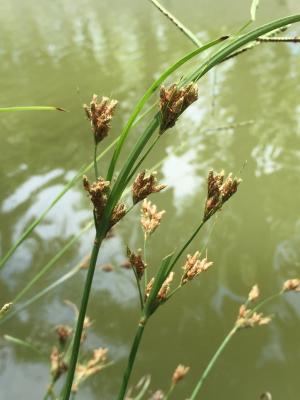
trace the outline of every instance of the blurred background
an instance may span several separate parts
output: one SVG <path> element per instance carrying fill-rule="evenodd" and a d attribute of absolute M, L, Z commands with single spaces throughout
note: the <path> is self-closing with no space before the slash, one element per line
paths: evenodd
<path fill-rule="evenodd" d="M 191 366 L 190 373 L 175 391 L 174 400 L 187 398 L 212 354 L 234 322 L 239 308 L 255 282 L 266 296 L 280 290 L 283 280 L 300 276 L 299 158 L 300 154 L 300 44 L 271 44 L 260 45 L 247 53 L 220 65 L 199 82 L 199 101 L 187 110 L 174 129 L 168 131 L 144 166 L 150 168 L 163 159 L 157 175 L 170 189 L 151 198 L 160 208 L 166 210 L 161 226 L 148 242 L 148 263 L 154 272 L 162 257 L 183 243 L 201 219 L 206 192 L 206 177 L 209 169 L 232 171 L 244 179 L 239 191 L 220 213 L 210 221 L 188 251 L 206 250 L 215 267 L 182 290 L 152 318 L 146 330 L 131 382 L 136 384 L 143 375 L 150 373 L 152 377 L 151 389 L 167 390 L 173 370 L 180 363 Z M 93 156 L 92 135 L 81 105 L 89 102 L 94 93 L 119 99 L 119 106 L 109 138 L 100 144 L 104 148 L 119 134 L 133 107 L 145 90 L 164 69 L 195 47 L 175 26 L 147 1 L 135 0 L 55 0 L 0 1 L 0 105 L 56 105 L 67 109 L 69 113 L 2 113 L 0 121 L 1 152 L 0 237 L 1 255 L 5 253 L 23 231 L 43 210 L 81 166 L 91 161 Z M 263 391 L 270 391 L 275 399 L 294 400 L 299 397 L 300 325 L 300 298 L 291 294 L 268 305 L 264 312 L 274 315 L 274 321 L 267 327 L 240 332 L 228 347 L 205 384 L 201 398 L 256 400 Z M 78 399 L 115 399 L 139 315 L 138 296 L 131 271 L 119 267 L 126 258 L 126 246 L 136 249 L 143 246 L 143 236 L 139 223 L 140 212 L 136 208 L 115 231 L 115 236 L 104 243 L 99 264 L 112 263 L 115 271 L 109 273 L 97 268 L 88 314 L 93 321 L 85 346 L 87 350 L 102 346 L 109 348 L 109 357 L 115 364 L 90 380 L 79 390 Z M 63 303 L 66 299 L 79 305 L 86 271 L 80 271 L 74 278 L 67 281 L 10 320 L 0 326 L 0 332 L 31 342 L 42 350 L 42 356 L 28 349 L 0 341 L 0 397 L 7 400 L 43 398 L 49 379 L 49 356 L 56 339 L 54 329 L 57 324 L 74 324 L 74 312 Z M 1 270 L 0 304 L 10 301 L 24 286 L 91 218 L 91 206 L 79 182 L 61 200 Z M 165 0 L 161 3 L 192 30 L 202 42 L 236 32 L 249 18 L 251 1 Z M 26 300 L 73 268 L 91 249 L 94 234 L 92 228 L 58 261 L 47 275 L 27 295 Z M 258 9 L 256 25 L 300 11 L 297 0 L 264 0 Z M 132 131 L 123 154 L 124 158 L 147 122 L 147 118 Z M 199 57 L 177 73 L 170 84 L 199 63 Z M 110 153 L 99 164 L 100 173 L 105 174 Z M 288 35 L 299 35 L 299 25 L 288 29 Z M 180 262 L 176 269 L 178 280 L 180 276 Z"/>

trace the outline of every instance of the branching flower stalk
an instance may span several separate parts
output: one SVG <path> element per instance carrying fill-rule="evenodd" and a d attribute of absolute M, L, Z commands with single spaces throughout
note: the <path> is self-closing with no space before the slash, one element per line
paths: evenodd
<path fill-rule="evenodd" d="M 163 259 L 156 276 L 149 281 L 145 290 L 145 296 L 146 300 L 142 312 L 134 340 L 131 348 L 120 391 L 118 396 L 118 400 L 124 399 L 136 356 L 146 324 L 151 316 L 157 309 L 161 305 L 165 303 L 173 293 L 169 295 L 170 285 L 173 279 L 174 274 L 172 270 L 183 253 L 202 228 L 212 215 L 222 208 L 223 204 L 236 192 L 238 184 L 236 178 L 233 180 L 230 173 L 224 181 L 224 173 L 221 175 L 210 171 L 207 182 L 208 190 L 202 222 L 200 224 L 185 243 L 175 257 L 171 254 Z M 184 273 L 181 279 L 181 286 L 198 275 L 200 273 L 207 270 L 212 264 L 206 258 L 199 260 L 200 253 L 196 253 L 193 257 L 189 256 L 184 268 Z M 159 225 L 162 214 L 157 212 L 156 207 L 145 199 L 142 208 L 142 218 L 141 222 L 145 233 L 151 234 Z M 218 193 L 218 201 L 211 204 L 210 199 L 213 192 L 216 196 L 216 190 Z M 212 179 L 217 182 L 214 186 L 214 191 L 211 190 L 212 183 Z M 209 210 L 209 214 L 207 214 L 207 207 L 208 201 L 211 206 Z M 235 190 L 229 190 L 234 184 Z M 133 187 L 139 187 L 139 184 Z"/>
<path fill-rule="evenodd" d="M 282 289 L 278 292 L 268 297 L 262 301 L 255 307 L 251 309 L 248 309 L 248 305 L 256 301 L 260 295 L 257 285 L 253 286 L 248 296 L 246 303 L 240 307 L 238 317 L 233 327 L 224 339 L 213 356 L 202 374 L 200 379 L 196 385 L 189 399 L 190 400 L 196 400 L 197 397 L 206 379 L 230 341 L 239 330 L 246 328 L 250 328 L 267 324 L 271 321 L 271 317 L 266 317 L 261 313 L 257 313 L 262 307 L 279 297 L 286 292 L 300 292 L 300 279 L 291 279 L 284 282 Z"/>

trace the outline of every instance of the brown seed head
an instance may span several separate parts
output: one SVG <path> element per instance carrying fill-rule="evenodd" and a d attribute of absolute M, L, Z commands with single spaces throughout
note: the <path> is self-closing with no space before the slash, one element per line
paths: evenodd
<path fill-rule="evenodd" d="M 236 324 L 239 328 L 239 329 L 246 328 L 250 327 L 251 328 L 268 324 L 271 320 L 271 317 L 266 317 L 261 313 L 253 312 L 252 310 L 248 309 L 247 309 L 245 305 L 242 305 L 239 310 L 239 314 L 237 319 Z"/>
<path fill-rule="evenodd" d="M 154 282 L 155 278 L 153 276 L 148 283 L 147 283 L 145 291 L 145 301 L 148 298 L 153 287 Z"/>
<path fill-rule="evenodd" d="M 157 228 L 160 224 L 161 219 L 163 215 L 165 212 L 164 210 L 159 212 L 157 211 L 157 207 L 149 201 L 145 199 L 142 204 L 141 213 L 141 223 L 145 236 L 152 234 Z"/>
<path fill-rule="evenodd" d="M 162 184 L 160 185 L 157 184 L 157 180 L 154 173 L 149 174 L 151 175 L 145 176 L 145 171 L 141 171 L 143 172 L 139 173 L 134 182 L 132 186 L 132 195 L 133 203 L 135 204 L 144 199 L 149 195 L 156 192 L 159 192 L 165 188 L 167 186 Z"/>
<path fill-rule="evenodd" d="M 176 384 L 186 376 L 189 371 L 190 367 L 179 364 L 174 372 L 172 377 L 172 381 L 174 385 Z"/>
<path fill-rule="evenodd" d="M 187 259 L 185 264 L 183 267 L 184 272 L 181 279 L 181 285 L 185 284 L 189 281 L 193 279 L 202 272 L 208 271 L 206 270 L 213 265 L 213 262 L 209 262 L 207 258 L 208 257 L 203 258 L 201 261 L 200 256 L 201 255 L 199 251 L 196 251 L 194 255 L 187 255 Z"/>
<path fill-rule="evenodd" d="M 125 204 L 121 202 L 122 203 L 117 204 L 113 210 L 111 217 L 110 226 L 110 228 L 120 221 L 126 214 L 127 210 Z"/>
<path fill-rule="evenodd" d="M 55 329 L 56 333 L 58 337 L 58 339 L 61 345 L 63 345 L 66 343 L 72 332 L 72 328 L 66 325 L 58 325 Z"/>
<path fill-rule="evenodd" d="M 298 292 L 300 292 L 300 279 L 292 279 L 285 281 L 282 288 L 283 292 L 293 291 Z"/>
<path fill-rule="evenodd" d="M 91 122 L 91 127 L 94 134 L 95 142 L 97 144 L 103 140 L 107 135 L 110 128 L 110 122 L 111 120 L 118 102 L 107 97 L 103 97 L 99 103 L 98 100 L 97 95 L 93 95 L 92 102 L 91 100 L 90 106 L 84 105 L 84 109 L 88 118 Z"/>
<path fill-rule="evenodd" d="M 89 194 L 89 196 L 94 206 L 94 210 L 97 221 L 100 222 L 108 199 L 110 182 L 105 180 L 101 177 L 94 183 L 90 184 L 86 176 L 83 176 L 83 184 L 84 188 Z"/>
<path fill-rule="evenodd" d="M 258 286 L 259 285 L 254 285 L 249 293 L 248 297 L 248 301 L 252 302 L 256 301 L 259 297 L 260 296 L 260 292 Z"/>
<path fill-rule="evenodd" d="M 174 273 L 173 271 L 169 273 L 169 274 L 163 283 L 159 291 L 157 296 L 157 300 L 160 302 L 165 301 L 170 290 L 170 285 L 172 282 L 174 277 Z"/>
<path fill-rule="evenodd" d="M 174 126 L 179 116 L 194 102 L 198 99 L 198 89 L 197 84 L 193 83 L 189 84 L 180 88 L 179 88 L 177 84 L 172 84 L 169 88 L 161 87 L 160 92 L 160 110 L 161 114 L 160 129 L 160 134 L 164 133 L 168 129 Z"/>
<path fill-rule="evenodd" d="M 11 303 L 8 303 L 4 304 L 0 310 L 0 316 L 6 314 L 12 306 L 14 304 L 10 302 Z"/>
<path fill-rule="evenodd" d="M 129 248 L 127 250 L 127 255 L 132 268 L 134 268 L 134 269 L 139 280 L 141 279 L 147 266 L 142 259 L 141 250 L 138 250 L 138 253 L 131 252 Z"/>
<path fill-rule="evenodd" d="M 53 347 L 50 357 L 51 367 L 51 373 L 54 382 L 65 372 L 66 372 L 68 368 L 66 364 L 63 359 L 63 354 L 58 351 L 57 347 Z"/>
<path fill-rule="evenodd" d="M 224 173 L 223 169 L 220 173 L 216 173 L 211 170 L 208 175 L 207 184 L 207 197 L 205 205 L 203 221 L 207 221 L 215 212 L 221 208 L 226 201 L 236 192 L 241 180 L 237 178 L 232 178 L 232 174 L 229 174 L 224 181 Z"/>
<path fill-rule="evenodd" d="M 107 355 L 108 349 L 104 348 L 99 348 L 94 350 L 92 358 L 84 364 L 78 363 L 76 368 L 72 390 L 73 393 L 77 392 L 79 385 L 85 381 L 86 379 L 102 370 L 104 366 L 107 359 Z"/>

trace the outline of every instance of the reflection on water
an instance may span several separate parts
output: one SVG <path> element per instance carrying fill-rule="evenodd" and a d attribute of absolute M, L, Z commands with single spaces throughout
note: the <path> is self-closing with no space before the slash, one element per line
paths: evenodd
<path fill-rule="evenodd" d="M 257 282 L 266 296 L 279 289 L 284 279 L 299 276 L 300 257 L 299 248 L 299 163 L 300 145 L 299 70 L 299 45 L 261 44 L 249 53 L 222 65 L 199 83 L 199 101 L 187 110 L 173 130 L 163 135 L 160 145 L 145 165 L 148 169 L 162 160 L 158 174 L 170 189 L 152 199 L 166 212 L 161 226 L 149 241 L 148 251 L 150 276 L 162 258 L 185 240 L 202 216 L 205 193 L 205 178 L 209 169 L 232 171 L 244 179 L 239 192 L 198 238 L 188 251 L 203 250 L 214 262 L 214 268 L 191 286 L 183 290 L 153 318 L 145 335 L 132 382 L 136 382 L 146 373 L 152 373 L 152 387 L 166 389 L 172 372 L 179 362 L 191 366 L 189 378 L 178 387 L 177 399 L 186 399 L 210 356 L 229 329 L 250 287 Z M 149 3 L 136 0 L 114 0 L 110 2 L 85 0 L 46 2 L 12 0 L 0 4 L 1 37 L 0 50 L 0 105 L 53 104 L 66 108 L 69 113 L 26 113 L 1 115 L 1 141 L 0 244 L 2 255 L 25 229 L 45 208 L 84 163 L 91 161 L 91 135 L 81 108 L 93 93 L 112 96 L 121 102 L 113 124 L 112 139 L 119 133 L 135 103 L 156 76 L 178 58 L 192 49 L 193 45 L 156 10 Z M 279 399 L 298 399 L 299 329 L 300 310 L 298 297 L 290 295 L 268 306 L 266 312 L 276 315 L 271 327 L 241 333 L 223 356 L 203 391 L 203 398 L 254 400 L 266 389 Z M 112 263 L 115 271 L 109 273 L 97 268 L 88 314 L 94 322 L 88 337 L 87 349 L 108 345 L 111 358 L 117 362 L 84 387 L 79 398 L 111 400 L 116 394 L 138 316 L 138 299 L 132 273 L 119 267 L 125 259 L 127 245 L 135 250 L 143 245 L 138 209 L 115 232 L 115 236 L 104 243 L 99 264 Z M 78 305 L 86 271 L 81 271 L 1 327 L 1 332 L 39 343 L 46 357 L 41 359 L 30 351 L 1 341 L 0 388 L 5 387 L 5 400 L 42 398 L 49 379 L 48 355 L 55 340 L 53 330 L 56 324 L 73 324 L 74 312 L 63 303 L 66 298 Z M 9 301 L 92 217 L 89 202 L 79 183 L 64 196 L 9 261 L 2 271 L 0 304 Z M 163 2 L 203 41 L 237 30 L 249 17 L 249 3 L 223 0 L 214 8 L 209 0 L 179 2 L 175 0 Z M 92 229 L 82 237 L 53 267 L 49 274 L 34 287 L 23 301 L 69 271 L 89 253 L 93 239 Z M 262 2 L 259 11 L 259 23 L 299 11 L 299 5 L 291 1 Z M 124 153 L 124 158 L 141 132 L 144 122 L 133 130 Z M 194 61 L 175 75 L 177 80 L 199 61 Z M 106 169 L 109 155 L 100 162 L 101 172 Z M 291 36 L 300 31 L 298 27 L 290 30 Z M 180 277 L 180 264 L 175 274 Z"/>

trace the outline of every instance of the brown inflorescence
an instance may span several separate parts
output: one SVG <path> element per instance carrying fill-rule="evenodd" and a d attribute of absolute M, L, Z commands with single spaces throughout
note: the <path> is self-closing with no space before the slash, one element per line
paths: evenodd
<path fill-rule="evenodd" d="M 147 266 L 142 259 L 141 250 L 138 250 L 138 253 L 131 252 L 129 248 L 127 248 L 127 253 L 128 259 L 132 268 L 134 268 L 136 275 L 139 280 L 141 279 Z"/>
<path fill-rule="evenodd" d="M 296 279 L 290 279 L 284 282 L 283 287 L 283 292 L 293 291 L 296 292 L 300 292 L 300 279 Z"/>
<path fill-rule="evenodd" d="M 170 289 L 170 285 L 172 282 L 174 277 L 174 273 L 175 272 L 171 271 L 163 283 L 159 291 L 157 296 L 157 300 L 160 302 L 165 301 L 167 298 L 167 294 L 169 293 Z"/>
<path fill-rule="evenodd" d="M 117 223 L 125 216 L 127 211 L 126 207 L 124 203 L 120 202 L 114 208 L 112 212 L 110 223 L 110 228 L 114 226 Z"/>
<path fill-rule="evenodd" d="M 260 294 L 260 292 L 257 284 L 255 284 L 250 291 L 248 296 L 248 300 L 249 302 L 253 302 L 257 300 L 259 298 Z"/>
<path fill-rule="evenodd" d="M 98 348 L 93 351 L 93 357 L 88 361 L 84 364 L 78 363 L 76 368 L 72 390 L 73 393 L 77 393 L 79 385 L 92 375 L 101 371 L 105 365 L 107 359 L 107 355 L 108 349 L 106 348 Z"/>
<path fill-rule="evenodd" d="M 224 180 L 224 170 L 219 173 L 215 173 L 212 169 L 208 174 L 207 185 L 207 197 L 205 205 L 203 220 L 204 221 L 208 220 L 212 215 L 222 207 L 224 203 L 230 199 L 237 190 L 239 183 L 240 185 L 241 179 L 233 178 L 231 173 Z"/>
<path fill-rule="evenodd" d="M 213 262 L 208 261 L 207 257 L 206 257 L 201 260 L 200 257 L 201 253 L 199 251 L 195 251 L 194 255 L 187 255 L 187 259 L 183 267 L 184 272 L 181 279 L 181 285 L 185 284 L 189 281 L 193 279 L 202 272 L 207 271 L 207 269 L 211 267 L 213 264 Z"/>
<path fill-rule="evenodd" d="M 190 369 L 190 367 L 179 364 L 175 370 L 172 377 L 172 381 L 174 385 L 176 384 L 186 376 Z"/>
<path fill-rule="evenodd" d="M 246 328 L 250 327 L 251 328 L 268 324 L 271 320 L 271 317 L 264 317 L 262 313 L 258 313 L 249 309 L 247 309 L 245 305 L 242 305 L 239 310 L 239 314 L 236 323 L 239 329 Z"/>
<path fill-rule="evenodd" d="M 94 211 L 96 219 L 98 223 L 100 222 L 108 199 L 110 182 L 105 180 L 101 177 L 94 183 L 90 184 L 86 176 L 83 176 L 83 184 L 84 188 L 89 194 L 91 200 L 94 206 Z"/>
<path fill-rule="evenodd" d="M 107 97 L 103 97 L 99 103 L 98 98 L 94 93 L 91 103 L 90 101 L 90 106 L 84 105 L 84 109 L 88 118 L 91 123 L 91 127 L 94 134 L 95 144 L 97 144 L 103 140 L 108 134 L 110 127 L 110 122 L 111 120 L 118 102 L 116 100 L 110 99 Z"/>
<path fill-rule="evenodd" d="M 149 195 L 153 193 L 159 192 L 167 186 L 162 184 L 157 184 L 157 180 L 154 173 L 152 173 L 147 176 L 145 171 L 141 171 L 143 172 L 139 173 L 134 182 L 132 186 L 132 199 L 134 204 L 135 204 L 144 199 Z"/>
<path fill-rule="evenodd" d="M 62 374 L 67 371 L 68 367 L 63 358 L 63 353 L 60 353 L 57 347 L 53 347 L 50 357 L 51 365 L 51 373 L 53 381 L 53 382 L 57 381 Z"/>
<path fill-rule="evenodd" d="M 58 337 L 58 339 L 61 345 L 63 345 L 66 343 L 72 332 L 72 328 L 66 325 L 58 325 L 55 329 L 56 333 Z"/>
<path fill-rule="evenodd" d="M 157 228 L 160 224 L 161 219 L 165 211 L 163 210 L 159 212 L 157 211 L 157 207 L 149 201 L 146 198 L 143 202 L 141 209 L 141 223 L 145 236 L 152 234 Z"/>
<path fill-rule="evenodd" d="M 178 84 L 173 84 L 166 89 L 163 85 L 160 90 L 160 111 L 161 115 L 160 124 L 160 134 L 164 133 L 167 129 L 172 128 L 175 124 L 179 116 L 194 102 L 198 99 L 198 89 L 197 84 L 191 83 L 185 86 L 179 87 Z"/>

